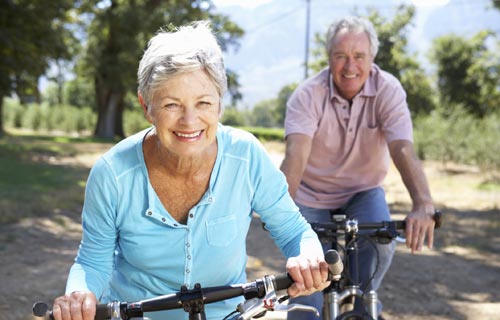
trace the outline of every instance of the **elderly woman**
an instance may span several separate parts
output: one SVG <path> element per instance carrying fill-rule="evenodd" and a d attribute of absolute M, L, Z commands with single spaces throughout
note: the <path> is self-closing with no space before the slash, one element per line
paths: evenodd
<path fill-rule="evenodd" d="M 309 225 L 302 217 L 288 193 L 285 177 L 273 164 L 260 143 L 249 133 L 224 126 L 218 122 L 222 112 L 222 98 L 226 89 L 226 77 L 220 47 L 206 22 L 198 22 L 171 33 L 161 32 L 152 38 L 139 66 L 138 77 L 138 98 L 151 127 L 120 142 L 98 160 L 89 174 L 83 211 L 83 235 L 78 254 L 70 272 L 65 295 L 54 300 L 53 313 L 56 319 L 93 319 L 97 301 L 136 301 L 178 291 L 183 284 L 191 289 L 198 282 L 203 287 L 246 282 L 246 238 L 253 212 L 259 214 L 275 242 L 287 259 L 287 270 L 296 282 L 288 291 L 292 296 L 314 292 L 326 287 L 328 270 L 319 241 Z M 220 320 L 235 308 L 239 299 L 205 305 L 207 318 Z M 189 315 L 181 310 L 147 313 L 150 319 L 187 319 Z"/>

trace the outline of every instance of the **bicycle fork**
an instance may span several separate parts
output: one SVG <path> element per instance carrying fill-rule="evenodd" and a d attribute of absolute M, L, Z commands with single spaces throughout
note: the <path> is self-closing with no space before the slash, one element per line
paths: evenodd
<path fill-rule="evenodd" d="M 348 298 L 353 297 L 364 298 L 364 305 L 368 308 L 368 313 L 372 319 L 377 319 L 378 314 L 377 309 L 377 294 L 373 289 L 364 296 L 363 297 L 363 293 L 358 286 L 349 286 L 340 293 L 334 291 L 330 291 L 324 294 L 324 298 L 323 317 L 324 320 L 335 320 L 340 314 L 340 307 L 344 301 Z"/>
<path fill-rule="evenodd" d="M 330 290 L 324 294 L 323 315 L 323 320 L 336 320 L 341 311 L 345 312 L 346 310 L 340 310 L 345 300 L 354 298 L 363 300 L 363 304 L 372 319 L 377 319 L 378 314 L 377 309 L 377 294 L 373 289 L 366 294 L 359 288 L 359 282 L 358 244 L 356 240 L 358 231 L 357 220 L 351 220 L 347 223 L 346 232 L 346 253 L 350 258 L 351 263 L 347 265 L 351 279 L 350 278 L 351 284 L 347 286 L 340 291 L 336 290 Z M 354 307 L 355 299 L 353 299 L 352 309 Z"/>

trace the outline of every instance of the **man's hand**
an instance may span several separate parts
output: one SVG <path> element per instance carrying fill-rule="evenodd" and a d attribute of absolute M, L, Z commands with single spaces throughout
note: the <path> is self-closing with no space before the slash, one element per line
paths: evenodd
<path fill-rule="evenodd" d="M 422 251 L 422 249 L 426 239 L 427 239 L 428 246 L 431 250 L 433 246 L 434 232 L 435 223 L 434 216 L 434 212 L 430 213 L 423 210 L 415 210 L 407 215 L 406 220 L 406 243 L 407 247 L 411 249 L 412 253 L 414 253 L 418 251 Z"/>
<path fill-rule="evenodd" d="M 327 280 L 328 276 L 328 265 L 322 258 L 306 257 L 302 255 L 301 256 L 289 258 L 286 265 L 287 271 L 295 282 L 288 290 L 288 294 L 292 297 L 303 295 L 308 295 L 324 289 L 329 286 L 330 282 Z"/>

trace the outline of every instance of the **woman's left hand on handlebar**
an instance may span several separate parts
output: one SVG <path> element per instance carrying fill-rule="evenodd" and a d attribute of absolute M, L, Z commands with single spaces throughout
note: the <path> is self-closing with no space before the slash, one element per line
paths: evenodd
<path fill-rule="evenodd" d="M 308 295 L 326 288 L 330 283 L 328 280 L 328 265 L 322 258 L 316 257 L 307 257 L 302 255 L 295 257 L 289 258 L 286 265 L 287 271 L 295 282 L 288 290 L 288 294 L 292 297 L 303 295 Z"/>
<path fill-rule="evenodd" d="M 94 318 L 96 312 L 96 308 L 97 300 L 94 294 L 90 292 L 73 292 L 73 293 L 62 296 L 55 299 L 52 311 L 54 319 L 59 320 L 90 320 Z"/>

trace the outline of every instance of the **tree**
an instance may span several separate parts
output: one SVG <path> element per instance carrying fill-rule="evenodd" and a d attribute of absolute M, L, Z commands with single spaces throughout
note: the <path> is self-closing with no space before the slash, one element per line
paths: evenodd
<path fill-rule="evenodd" d="M 240 91 L 239 90 L 240 87 L 239 78 L 238 74 L 233 71 L 229 69 L 227 70 L 228 88 L 228 92 L 231 98 L 230 107 L 235 108 L 238 101 L 242 100 L 242 95 Z"/>
<path fill-rule="evenodd" d="M 433 98 L 434 92 L 425 72 L 421 67 L 415 55 L 411 56 L 407 52 L 409 28 L 415 15 L 415 7 L 402 5 L 397 8 L 397 12 L 392 21 L 388 21 L 384 18 L 376 11 L 372 10 L 368 17 L 373 23 L 378 35 L 380 43 L 379 51 L 375 61 L 383 70 L 387 71 L 395 76 L 399 79 L 407 94 L 407 100 L 409 108 L 413 116 L 421 114 L 427 114 L 437 107 Z"/>
<path fill-rule="evenodd" d="M 85 107 L 89 107 L 95 110 L 95 90 L 92 82 L 88 79 L 84 77 L 77 77 L 71 80 L 66 83 L 64 90 L 64 102 L 70 105 L 75 106 L 80 108 Z"/>
<path fill-rule="evenodd" d="M 273 114 L 273 109 L 275 108 L 275 104 L 276 100 L 274 99 L 267 99 L 269 100 L 264 100 L 256 104 L 252 111 L 253 125 L 261 127 L 275 127 L 276 123 Z"/>
<path fill-rule="evenodd" d="M 499 57 L 498 52 L 488 50 L 486 42 L 489 37 L 495 34 L 490 31 L 481 31 L 468 40 L 460 36 L 451 34 L 434 39 L 430 53 L 431 59 L 437 63 L 438 84 L 441 101 L 447 105 L 460 104 L 464 106 L 467 111 L 479 117 L 483 117 L 494 109 L 498 109 L 498 104 L 500 100 L 500 89 L 498 85 L 500 78 L 500 68 L 498 64 Z M 497 48 L 500 46 L 497 41 Z"/>
<path fill-rule="evenodd" d="M 210 0 L 178 0 L 160 1 L 156 0 L 128 1 L 122 0 L 98 1 L 89 1 L 81 10 L 91 14 L 92 20 L 88 27 L 88 41 L 85 56 L 86 75 L 93 79 L 96 95 L 96 103 L 98 114 L 98 120 L 94 134 L 100 137 L 124 137 L 123 124 L 124 98 L 129 91 L 136 92 L 136 76 L 137 66 L 146 44 L 150 37 L 162 26 L 170 25 L 179 26 L 194 20 L 210 19 L 214 30 L 217 34 L 223 50 L 236 44 L 243 31 L 225 16 L 212 14 L 212 5 Z"/>
<path fill-rule="evenodd" d="M 293 83 L 284 86 L 280 91 L 275 101 L 275 106 L 273 112 L 275 123 L 282 127 L 284 123 L 286 112 L 286 105 L 288 100 L 297 86 L 297 83 Z"/>
<path fill-rule="evenodd" d="M 50 61 L 65 60 L 71 58 L 70 47 L 66 46 L 72 36 L 67 28 L 71 18 L 71 10 L 74 5 L 74 1 L 68 0 L 56 0 L 48 2 L 41 0 L 12 0 L 0 2 L 0 124 L 0 134 L 3 134 L 3 123 L 2 114 L 3 98 L 12 94 L 16 93 L 21 102 L 40 101 L 40 95 L 38 91 L 38 80 L 45 72 L 49 65 Z"/>
<path fill-rule="evenodd" d="M 244 126 L 248 124 L 248 120 L 246 116 L 247 111 L 240 111 L 236 108 L 230 108 L 225 110 L 223 115 L 221 119 L 221 123 L 225 125 L 232 126 Z"/>

